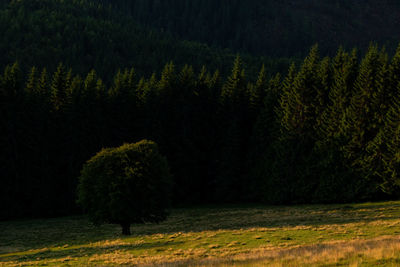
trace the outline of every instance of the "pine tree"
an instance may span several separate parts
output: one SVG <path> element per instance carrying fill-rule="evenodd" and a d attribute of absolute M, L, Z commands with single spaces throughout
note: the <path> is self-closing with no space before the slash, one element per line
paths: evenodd
<path fill-rule="evenodd" d="M 292 106 L 290 105 L 292 102 L 291 98 L 293 94 L 292 89 L 293 84 L 296 74 L 296 68 L 294 64 L 292 64 L 289 69 L 287 74 L 282 83 L 282 92 L 280 96 L 280 108 L 276 110 L 277 117 L 281 122 L 281 127 L 282 131 L 288 131 L 292 128 L 291 124 L 290 117 Z"/>
<path fill-rule="evenodd" d="M 313 136 L 313 128 L 315 124 L 317 116 L 316 112 L 316 107 L 318 102 L 317 81 L 317 72 L 319 65 L 318 47 L 314 46 L 311 50 L 309 55 L 305 59 L 298 73 L 293 78 L 294 72 L 294 67 L 291 67 L 290 72 L 284 82 L 283 93 L 281 101 L 282 113 L 281 123 L 283 128 L 290 135 L 294 134 L 295 135 L 302 138 Z"/>
<path fill-rule="evenodd" d="M 161 78 L 158 84 L 158 86 L 160 93 L 164 94 L 168 94 L 172 92 L 174 90 L 174 86 L 176 82 L 176 80 L 175 65 L 171 62 L 167 64 L 166 64 L 161 74 Z"/>
<path fill-rule="evenodd" d="M 38 78 L 37 85 L 35 89 L 35 93 L 47 99 L 49 98 L 49 94 L 48 81 L 47 70 L 44 68 L 40 74 L 40 77 Z"/>
<path fill-rule="evenodd" d="M 354 85 L 354 92 L 351 99 L 350 106 L 347 108 L 344 120 L 344 129 L 346 137 L 350 141 L 344 147 L 345 154 L 351 161 L 354 166 L 369 168 L 365 158 L 366 154 L 365 150 L 368 145 L 375 137 L 378 133 L 380 120 L 377 113 L 381 105 L 379 100 L 383 97 L 384 93 L 382 86 L 379 82 L 381 76 L 384 76 L 386 58 L 383 52 L 379 52 L 377 46 L 371 46 L 361 63 L 359 73 Z"/>
<path fill-rule="evenodd" d="M 235 59 L 232 71 L 230 76 L 229 76 L 222 89 L 221 96 L 221 101 L 222 105 L 226 108 L 228 107 L 232 109 L 247 97 L 247 89 L 246 85 L 244 69 L 243 68 L 243 64 L 240 57 L 238 55 Z"/>
<path fill-rule="evenodd" d="M 63 65 L 60 63 L 56 71 L 53 75 L 51 86 L 51 101 L 53 105 L 53 107 L 56 111 L 61 109 L 65 103 L 66 99 L 66 93 L 68 86 L 68 81 L 67 74 Z"/>
<path fill-rule="evenodd" d="M 388 193 L 395 193 L 399 188 L 399 183 L 398 179 L 400 172 L 399 166 L 400 160 L 399 154 L 400 148 L 400 106 L 399 97 L 396 95 L 391 104 L 388 113 L 385 119 L 385 125 L 380 130 L 372 142 L 369 143 L 366 149 L 368 153 L 365 160 L 370 164 L 371 177 L 373 175 L 379 178 L 378 182 L 382 190 Z"/>
<path fill-rule="evenodd" d="M 265 67 L 265 65 L 263 65 L 258 75 L 257 81 L 256 81 L 255 85 L 251 85 L 249 90 L 250 94 L 250 107 L 252 111 L 256 116 L 264 106 L 264 101 L 267 93 L 268 85 L 267 75 Z"/>
<path fill-rule="evenodd" d="M 84 98 L 87 98 L 87 100 L 92 100 L 96 98 L 97 84 L 97 80 L 98 80 L 96 72 L 93 70 L 89 72 L 84 82 L 83 93 Z"/>
<path fill-rule="evenodd" d="M 35 91 L 37 87 L 37 83 L 38 77 L 37 77 L 38 75 L 36 67 L 32 67 L 30 72 L 29 75 L 27 83 L 25 87 L 26 92 L 29 94 L 33 94 Z"/>
<path fill-rule="evenodd" d="M 373 170 L 375 176 L 379 177 L 379 182 L 383 190 L 390 193 L 394 193 L 398 189 L 399 185 L 398 176 L 400 173 L 399 165 L 400 161 L 399 155 L 400 147 L 400 96 L 400 49 L 398 49 L 391 62 L 385 70 L 386 78 L 385 83 L 381 82 L 384 78 L 380 77 L 379 86 L 386 86 L 386 91 L 383 87 L 384 93 L 382 100 L 381 109 L 379 114 L 385 110 L 387 110 L 386 114 L 382 117 L 378 117 L 380 123 L 379 126 L 379 132 L 372 141 L 368 143 L 365 161 L 371 166 L 370 170 Z"/>
<path fill-rule="evenodd" d="M 21 97 L 22 95 L 22 75 L 18 62 L 16 62 L 11 66 L 6 66 L 4 73 L 3 80 L 3 89 L 4 87 L 6 97 L 10 98 L 11 99 L 16 99 Z"/>
<path fill-rule="evenodd" d="M 249 96 L 247 84 L 243 67 L 240 57 L 236 57 L 231 74 L 223 84 L 221 93 L 219 118 L 220 122 L 220 137 L 221 149 L 219 170 L 219 174 L 216 182 L 217 186 L 217 195 L 225 200 L 232 200 L 235 195 L 241 195 L 242 185 L 245 178 L 243 174 L 246 162 L 245 157 L 247 154 L 248 142 L 251 132 L 249 109 Z"/>
<path fill-rule="evenodd" d="M 343 133 L 343 122 L 345 111 L 349 104 L 349 99 L 351 98 L 351 94 L 357 67 L 357 53 L 354 49 L 351 55 L 344 51 L 341 47 L 337 53 L 337 54 L 333 60 L 332 67 L 332 87 L 328 94 L 329 99 L 327 107 L 323 113 L 321 119 L 321 125 L 320 129 L 322 137 L 321 140 L 329 141 L 338 137 Z"/>
<path fill-rule="evenodd" d="M 315 86 L 316 94 L 316 98 L 313 104 L 312 104 L 315 111 L 315 119 L 316 121 L 314 126 L 316 134 L 320 136 L 324 134 L 321 133 L 324 122 L 324 114 L 329 101 L 329 94 L 331 90 L 332 79 L 332 75 L 331 62 L 330 58 L 326 57 L 320 63 L 318 67 Z"/>
<path fill-rule="evenodd" d="M 250 148 L 248 152 L 246 171 L 247 174 L 250 178 L 246 186 L 247 196 L 248 200 L 255 201 L 261 201 L 265 200 L 265 196 L 268 192 L 267 185 L 271 175 L 269 175 L 276 160 L 274 148 L 274 143 L 279 139 L 280 133 L 280 122 L 275 113 L 279 110 L 280 104 L 279 99 L 282 89 L 282 83 L 280 74 L 279 73 L 268 81 L 266 92 L 262 109 L 258 115 L 253 127 L 252 135 L 249 143 Z"/>
<path fill-rule="evenodd" d="M 379 56 L 379 69 L 377 70 L 377 74 L 375 84 L 375 89 L 372 93 L 372 101 L 371 105 L 372 111 L 372 121 L 373 127 L 375 132 L 377 132 L 383 124 L 384 118 L 388 110 L 392 92 L 394 92 L 390 86 L 390 82 L 388 78 L 389 72 L 388 60 L 388 56 L 384 50 L 381 50 Z"/>

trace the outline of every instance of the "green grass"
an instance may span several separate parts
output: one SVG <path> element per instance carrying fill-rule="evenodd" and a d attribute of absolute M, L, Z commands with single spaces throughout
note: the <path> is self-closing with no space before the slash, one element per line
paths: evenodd
<path fill-rule="evenodd" d="M 400 264 L 400 227 L 400 202 L 373 203 L 344 205 L 272 206 L 221 207 L 209 208 L 183 209 L 174 209 L 168 220 L 160 224 L 138 225 L 132 226 L 132 237 L 121 237 L 119 225 L 92 226 L 85 217 L 73 217 L 39 220 L 0 222 L 0 266 L 46 266 L 146 264 L 152 265 L 165 264 L 176 266 L 197 265 L 212 265 L 229 266 L 233 264 L 243 266 L 273 265 L 280 266 L 305 266 L 309 265 L 334 266 L 360 265 L 371 266 L 395 266 Z"/>

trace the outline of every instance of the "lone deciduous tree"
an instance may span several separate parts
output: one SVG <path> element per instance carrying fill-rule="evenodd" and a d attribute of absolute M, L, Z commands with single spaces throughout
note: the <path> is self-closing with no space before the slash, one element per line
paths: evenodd
<path fill-rule="evenodd" d="M 130 225 L 134 223 L 146 223 L 148 222 L 157 223 L 166 219 L 170 196 L 171 186 L 171 177 L 166 159 L 159 152 L 157 144 L 151 141 L 144 140 L 134 144 L 125 144 L 120 147 L 103 149 L 87 162 L 83 167 L 79 181 L 78 190 L 78 203 L 88 212 L 90 220 L 95 224 L 108 223 L 113 223 L 122 225 L 122 235 L 130 235 Z"/>

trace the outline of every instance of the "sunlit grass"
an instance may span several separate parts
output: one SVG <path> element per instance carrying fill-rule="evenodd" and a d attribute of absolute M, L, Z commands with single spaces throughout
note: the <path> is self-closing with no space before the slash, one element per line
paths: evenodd
<path fill-rule="evenodd" d="M 334 241 L 318 244 L 285 249 L 263 250 L 253 251 L 253 253 L 244 254 L 232 257 L 223 263 L 217 260 L 212 260 L 208 261 L 207 265 L 225 267 L 234 265 L 239 267 L 254 266 L 347 266 L 400 266 L 400 237 L 396 236 L 386 236 L 365 240 L 360 239 L 349 241 Z"/>
<path fill-rule="evenodd" d="M 379 263 L 395 266 L 400 263 L 400 202 L 384 202 L 349 205 L 319 205 L 284 207 L 261 207 L 253 206 L 183 209 L 173 210 L 168 220 L 158 225 L 138 225 L 132 227 L 132 237 L 121 237 L 119 225 L 92 226 L 85 217 L 72 217 L 56 219 L 6 222 L 0 222 L 0 265 L 14 266 L 45 265 L 55 266 L 82 265 L 129 265 L 142 264 L 157 265 L 162 264 L 175 266 L 186 265 L 219 265 L 262 266 L 266 264 L 274 266 L 340 265 L 375 265 Z"/>

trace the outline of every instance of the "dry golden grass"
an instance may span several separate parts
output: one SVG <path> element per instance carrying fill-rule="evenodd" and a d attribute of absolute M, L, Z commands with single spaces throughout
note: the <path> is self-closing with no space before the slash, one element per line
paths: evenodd
<path fill-rule="evenodd" d="M 169 219 L 158 225 L 140 225 L 132 227 L 132 237 L 121 237 L 118 225 L 104 225 L 98 228 L 91 226 L 84 217 L 75 217 L 45 220 L 6 222 L 0 223 L 0 266 L 88 266 L 116 266 L 120 265 L 157 266 L 266 266 L 337 266 L 337 264 L 357 266 L 374 266 L 378 264 L 400 266 L 400 202 L 386 202 L 349 205 L 324 205 L 281 207 L 242 207 L 208 208 L 174 210 Z"/>
<path fill-rule="evenodd" d="M 338 265 L 361 266 L 369 265 L 374 266 L 379 263 L 385 266 L 400 266 L 400 236 L 387 236 L 366 240 L 340 241 L 334 241 L 313 245 L 282 249 L 264 249 L 254 250 L 250 253 L 237 255 L 224 260 L 218 259 L 210 260 L 199 263 L 186 262 L 185 265 L 192 266 L 218 266 L 222 267 L 235 265 L 236 266 L 318 266 Z M 182 262 L 173 264 L 170 266 L 178 266 L 183 264 Z"/>

